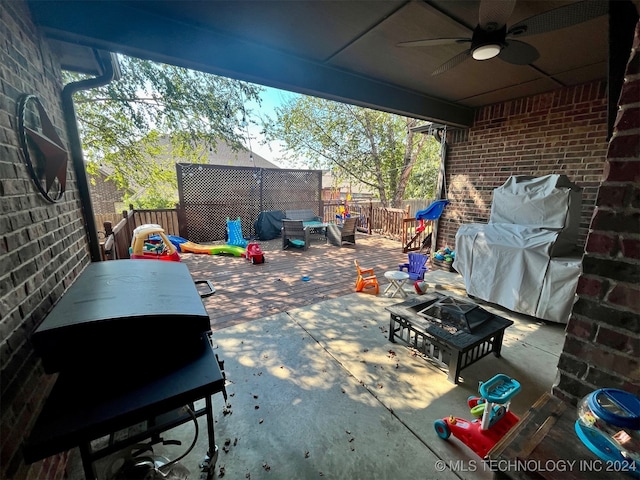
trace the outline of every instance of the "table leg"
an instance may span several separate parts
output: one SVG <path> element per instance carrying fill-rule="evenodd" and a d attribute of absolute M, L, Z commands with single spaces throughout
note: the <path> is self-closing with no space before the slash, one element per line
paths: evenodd
<path fill-rule="evenodd" d="M 395 320 L 393 314 L 391 314 L 390 317 L 389 330 L 389 334 L 388 338 L 391 342 L 395 343 Z"/>
<path fill-rule="evenodd" d="M 403 280 L 399 283 L 397 291 L 399 291 L 402 298 L 406 298 L 407 297 L 407 293 L 405 292 L 403 287 L 406 282 L 406 280 Z"/>
<path fill-rule="evenodd" d="M 82 442 L 79 446 L 84 473 L 85 479 L 88 480 L 97 480 L 97 476 L 93 465 L 91 451 L 90 442 Z"/>
<path fill-rule="evenodd" d="M 501 349 L 503 341 L 504 331 L 504 329 L 500 331 L 495 335 L 493 340 L 492 351 L 495 357 L 500 358 L 501 354 Z"/>
<path fill-rule="evenodd" d="M 214 473 L 218 455 L 218 448 L 215 442 L 214 421 L 212 399 L 211 395 L 207 395 L 205 399 L 206 405 L 205 407 L 206 411 L 206 419 L 208 435 L 208 451 L 204 461 L 200 465 L 207 474 L 207 478 L 212 478 Z"/>
<path fill-rule="evenodd" d="M 387 288 L 385 289 L 384 294 L 386 294 L 390 291 L 389 297 L 393 299 L 398 291 L 398 286 L 399 288 L 397 281 L 394 279 L 390 279 L 389 278 L 390 282 Z"/>
<path fill-rule="evenodd" d="M 461 358 L 460 352 L 459 350 L 452 351 L 448 366 L 448 380 L 453 383 L 457 385 L 458 383 Z"/>
<path fill-rule="evenodd" d="M 390 297 L 393 298 L 398 294 L 403 298 L 406 298 L 407 296 L 406 292 L 404 291 L 403 286 L 406 282 L 406 280 L 399 281 L 394 279 L 390 279 L 390 283 L 384 293 L 386 294 L 387 291 L 393 287 L 395 289 L 391 292 Z"/>

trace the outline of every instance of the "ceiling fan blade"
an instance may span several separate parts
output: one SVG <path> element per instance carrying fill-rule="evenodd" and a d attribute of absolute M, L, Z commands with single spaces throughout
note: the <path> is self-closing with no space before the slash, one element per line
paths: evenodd
<path fill-rule="evenodd" d="M 519 37 L 544 33 L 568 27 L 574 25 L 599 17 L 608 13 L 608 2 L 604 1 L 589 1 L 587 0 L 567 5 L 530 17 L 510 27 L 507 34 L 515 37 Z"/>
<path fill-rule="evenodd" d="M 482 0 L 480 4 L 479 13 L 479 24 L 482 29 L 488 31 L 496 30 L 505 26 L 515 7 L 516 0 Z"/>
<path fill-rule="evenodd" d="M 453 57 L 432 72 L 432 76 L 436 76 L 458 65 L 471 56 L 471 50 L 465 50 L 465 51 Z"/>
<path fill-rule="evenodd" d="M 412 41 L 402 42 L 398 43 L 397 46 L 404 47 L 426 47 L 457 44 L 468 43 L 472 42 L 470 38 L 440 38 L 436 39 L 428 39 Z"/>
<path fill-rule="evenodd" d="M 526 43 L 514 40 L 507 40 L 506 45 L 501 51 L 498 57 L 506 62 L 517 65 L 524 65 L 531 64 L 539 58 L 539 51 L 534 47 Z"/>

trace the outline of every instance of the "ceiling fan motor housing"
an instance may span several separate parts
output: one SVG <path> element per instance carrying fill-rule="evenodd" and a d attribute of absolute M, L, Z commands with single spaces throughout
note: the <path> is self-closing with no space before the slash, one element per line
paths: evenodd
<path fill-rule="evenodd" d="M 499 54 L 502 48 L 506 46 L 505 40 L 506 36 L 506 25 L 502 25 L 502 27 L 494 30 L 487 30 L 478 25 L 474 30 L 470 50 L 473 57 L 477 60 L 482 60 L 492 58 Z"/>

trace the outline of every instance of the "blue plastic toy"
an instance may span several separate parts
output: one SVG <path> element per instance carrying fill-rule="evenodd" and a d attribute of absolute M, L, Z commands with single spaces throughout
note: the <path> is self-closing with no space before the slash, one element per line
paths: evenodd
<path fill-rule="evenodd" d="M 432 221 L 439 219 L 444 209 L 450 202 L 449 200 L 437 200 L 432 203 L 425 209 L 418 211 L 415 216 L 416 220 L 419 220 L 420 224 L 417 228 L 415 232 L 420 232 L 424 231 L 426 227 L 425 220 Z"/>
<path fill-rule="evenodd" d="M 227 217 L 227 234 L 228 238 L 227 243 L 229 245 L 241 247 L 245 248 L 248 244 L 248 241 L 243 238 L 242 234 L 241 223 L 241 219 L 237 217 L 237 220 L 231 220 Z"/>
<path fill-rule="evenodd" d="M 575 423 L 575 431 L 582 442 L 597 456 L 608 463 L 617 465 L 619 471 L 625 471 L 640 479 L 640 397 L 626 391 L 612 388 L 603 388 L 594 391 L 582 399 L 577 405 L 578 417 Z"/>
<path fill-rule="evenodd" d="M 415 218 L 418 220 L 434 220 L 438 219 L 441 215 L 446 205 L 447 205 L 451 202 L 445 199 L 443 200 L 437 200 L 433 202 L 425 209 L 418 211 Z"/>

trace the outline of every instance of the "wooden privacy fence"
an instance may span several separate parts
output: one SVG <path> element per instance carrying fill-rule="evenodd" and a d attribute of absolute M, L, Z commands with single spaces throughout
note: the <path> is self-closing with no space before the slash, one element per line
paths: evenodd
<path fill-rule="evenodd" d="M 358 217 L 358 230 L 371 234 L 373 233 L 397 240 L 401 240 L 403 237 L 404 220 L 408 218 L 410 214 L 409 206 L 403 209 L 397 208 L 388 208 L 380 206 L 376 206 L 371 202 L 362 203 L 356 202 L 349 202 L 345 207 L 344 202 L 335 200 L 324 201 L 324 208 L 323 217 L 325 222 L 331 222 L 336 220 L 336 215 L 339 215 L 342 206 L 348 210 L 350 217 Z"/>
<path fill-rule="evenodd" d="M 134 210 L 131 205 L 129 211 L 123 211 L 121 220 L 114 226 L 110 220 L 103 223 L 104 233 L 105 238 L 101 245 L 102 260 L 129 259 L 129 249 L 134 229 L 139 226 L 145 224 L 158 224 L 170 235 L 179 235 L 179 227 L 177 209 Z"/>
<path fill-rule="evenodd" d="M 426 221 L 424 231 L 418 231 L 419 223 L 412 215 L 409 205 L 405 209 L 379 207 L 370 202 L 363 203 L 349 202 L 347 206 L 350 216 L 358 218 L 358 231 L 384 236 L 402 242 L 403 252 L 419 250 L 426 246 L 430 246 L 429 236 L 432 232 L 433 222 Z M 134 228 L 144 224 L 159 224 L 167 234 L 179 236 L 181 224 L 179 216 L 179 209 L 134 210 L 131 205 L 129 211 L 123 211 L 121 218 L 114 226 L 110 220 L 103 223 L 104 240 L 101 244 L 102 258 L 106 260 L 129 258 L 129 248 Z M 322 215 L 325 222 L 334 222 L 344 202 L 333 200 L 324 202 Z"/>

